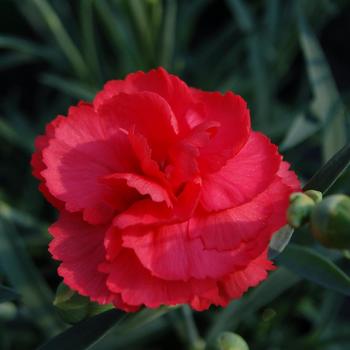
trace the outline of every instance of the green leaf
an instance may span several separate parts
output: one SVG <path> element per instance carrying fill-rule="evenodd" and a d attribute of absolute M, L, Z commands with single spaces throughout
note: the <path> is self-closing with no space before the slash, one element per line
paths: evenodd
<path fill-rule="evenodd" d="M 195 31 L 194 29 L 199 18 L 201 14 L 207 6 L 212 0 L 192 0 L 190 1 L 178 1 L 179 12 L 181 12 L 181 24 L 177 28 L 177 34 L 176 34 L 178 46 L 182 48 L 185 52 L 187 50 L 193 35 Z"/>
<path fill-rule="evenodd" d="M 90 300 L 87 296 L 83 296 L 71 289 L 66 285 L 62 281 L 57 288 L 55 298 L 53 304 L 61 318 L 67 323 L 74 324 L 79 322 L 92 316 L 99 314 L 103 312 L 115 308 L 112 304 L 101 305 L 95 302 L 90 301 Z"/>
<path fill-rule="evenodd" d="M 54 56 L 52 50 L 48 49 L 45 47 L 21 38 L 18 38 L 14 36 L 4 35 L 0 35 L 0 49 L 6 49 L 11 50 L 32 56 L 37 57 L 43 58 L 48 60 L 52 60 Z"/>
<path fill-rule="evenodd" d="M 146 10 L 145 2 L 137 0 L 129 0 L 125 3 L 129 8 L 131 15 L 133 19 L 134 25 L 139 35 L 140 39 L 139 41 L 143 47 L 145 53 L 150 62 L 153 62 L 155 53 L 155 38 L 152 37 L 152 33 L 150 24 L 150 20 Z"/>
<path fill-rule="evenodd" d="M 10 52 L 6 54 L 2 54 L 0 58 L 0 71 L 4 71 L 15 68 L 22 65 L 34 62 L 38 60 L 38 58 L 30 55 L 19 52 Z"/>
<path fill-rule="evenodd" d="M 87 349 L 99 340 L 116 324 L 122 319 L 123 315 L 122 313 L 114 309 L 103 313 L 81 322 L 65 331 L 57 336 L 51 339 L 45 344 L 41 346 L 38 350 L 79 350 Z"/>
<path fill-rule="evenodd" d="M 269 110 L 271 96 L 270 95 L 271 91 L 266 69 L 266 63 L 262 54 L 263 50 L 262 43 L 262 37 L 260 32 L 256 28 L 255 20 L 249 8 L 246 3 L 240 0 L 226 0 L 227 4 L 236 20 L 237 23 L 240 29 L 246 36 L 245 43 L 246 41 L 246 49 L 248 53 L 248 62 L 252 81 L 254 82 L 254 90 L 256 102 L 256 112 L 259 128 L 266 123 L 266 119 L 269 115 L 268 108 Z"/>
<path fill-rule="evenodd" d="M 171 69 L 171 66 L 173 58 L 175 46 L 176 21 L 177 7 L 176 1 L 167 0 L 165 4 L 165 9 L 163 31 L 162 36 L 160 58 L 160 65 L 167 69 Z"/>
<path fill-rule="evenodd" d="M 123 67 L 123 73 L 127 73 L 138 68 L 143 68 L 144 61 L 136 46 L 135 39 L 129 27 L 129 23 L 126 22 L 122 15 L 122 11 L 113 11 L 111 7 L 105 0 L 94 1 L 97 12 L 108 35 L 108 39 L 112 45 L 112 49 L 114 52 L 116 57 L 122 61 L 121 63 Z"/>
<path fill-rule="evenodd" d="M 97 89 L 87 86 L 75 80 L 62 78 L 58 76 L 51 74 L 45 74 L 40 77 L 41 82 L 62 92 L 70 96 L 80 99 L 91 101 L 95 95 L 97 91 Z"/>
<path fill-rule="evenodd" d="M 173 309 L 162 307 L 154 310 L 144 309 L 135 314 L 125 314 L 115 309 L 104 312 L 84 321 L 81 322 L 70 328 L 49 341 L 37 350 L 79 350 L 88 349 L 95 344 L 105 336 L 107 332 L 113 328 L 113 333 L 117 332 L 123 334 L 134 329 L 142 326 L 161 316 L 165 313 Z"/>
<path fill-rule="evenodd" d="M 290 240 L 293 234 L 294 230 L 291 226 L 287 225 L 285 225 L 279 230 L 274 234 L 270 242 L 269 247 L 268 255 L 270 259 L 272 259 L 282 252 L 286 247 Z"/>
<path fill-rule="evenodd" d="M 282 142 L 280 146 L 281 151 L 287 150 L 293 147 L 302 142 L 317 132 L 322 126 L 321 122 L 316 118 L 309 117 L 311 113 L 303 112 L 305 113 L 300 113 L 296 115 L 294 120 L 287 134 Z"/>
<path fill-rule="evenodd" d="M 56 314 L 51 302 L 53 297 L 48 287 L 34 265 L 25 248 L 23 242 L 20 238 L 14 225 L 7 219 L 6 212 L 0 211 L 0 267 L 10 284 L 21 294 L 23 303 L 29 310 L 29 311 L 42 331 L 47 337 L 51 337 L 63 329 L 63 325 Z"/>
<path fill-rule="evenodd" d="M 0 201 L 0 211 L 1 215 L 3 215 L 9 220 L 17 224 L 26 228 L 33 228 L 37 231 L 41 231 L 42 232 L 46 231 L 46 234 L 49 236 L 47 232 L 47 228 L 48 224 L 39 221 L 30 215 L 24 212 L 12 207 L 7 203 L 1 200 Z"/>
<path fill-rule="evenodd" d="M 74 324 L 87 318 L 88 314 L 88 310 L 90 301 L 88 297 L 83 296 L 72 290 L 62 282 L 57 288 L 55 298 L 52 304 L 55 306 L 56 310 L 64 322 L 71 324 Z"/>
<path fill-rule="evenodd" d="M 95 81 L 101 81 L 101 68 L 99 62 L 97 44 L 94 27 L 93 8 L 94 10 L 93 4 L 94 0 L 80 0 L 80 12 L 79 14 L 81 25 L 84 58 L 89 66 L 90 73 L 93 77 Z"/>
<path fill-rule="evenodd" d="M 277 0 L 268 0 L 267 2 L 264 21 L 266 26 L 266 45 L 270 45 L 275 42 L 274 41 L 277 35 L 279 30 L 279 26 L 278 25 L 279 23 L 282 4 Z"/>
<path fill-rule="evenodd" d="M 0 117 L 0 137 L 1 137 L 11 144 L 12 144 L 20 148 L 25 152 L 28 153 L 32 153 L 34 149 L 32 140 L 30 140 L 26 138 L 21 137 L 21 135 L 16 128 L 12 127 L 5 119 Z"/>
<path fill-rule="evenodd" d="M 298 11 L 298 19 L 301 44 L 306 62 L 307 66 L 307 70 L 314 97 L 311 108 L 325 126 L 323 133 L 323 149 L 324 159 L 327 160 L 346 143 L 347 138 L 345 126 L 345 109 L 343 105 L 329 66 L 315 35 L 313 33 L 301 11 Z"/>
<path fill-rule="evenodd" d="M 78 76 L 83 79 L 88 77 L 89 74 L 87 66 L 81 55 L 81 54 L 66 31 L 60 19 L 48 1 L 44 0 L 33 0 L 32 2 L 40 12 L 43 18 L 56 40 L 59 46 Z"/>
<path fill-rule="evenodd" d="M 324 160 L 327 160 L 346 143 L 347 138 L 345 124 L 345 110 L 331 72 L 323 52 L 315 36 L 302 13 L 301 8 L 298 6 L 298 23 L 300 42 L 306 63 L 307 72 L 313 95 L 313 99 L 310 105 L 308 113 L 298 115 L 294 121 L 292 126 L 282 143 L 282 149 L 285 150 L 294 146 L 305 140 L 316 132 L 321 128 L 323 129 L 323 141 L 322 143 Z M 312 119 L 308 118 L 310 112 L 316 119 Z"/>
<path fill-rule="evenodd" d="M 0 285 L 0 303 L 17 299 L 21 296 L 17 293 L 17 292 L 10 288 Z"/>
<path fill-rule="evenodd" d="M 279 268 L 278 270 L 272 273 L 267 280 L 266 280 L 257 287 L 248 295 L 241 299 L 233 302 L 219 313 L 217 315 L 212 326 L 209 329 L 205 339 L 208 344 L 213 344 L 219 334 L 223 331 L 230 330 L 230 331 L 234 330 L 242 319 L 246 319 L 248 315 L 254 313 L 255 311 L 268 304 L 273 300 L 300 281 L 300 277 L 284 268 Z"/>
<path fill-rule="evenodd" d="M 278 264 L 287 268 L 301 277 L 316 283 L 324 287 L 341 293 L 346 295 L 350 295 L 350 278 L 338 267 L 332 262 L 313 250 L 312 249 L 294 244 L 290 244 L 278 258 L 276 259 Z"/>
<path fill-rule="evenodd" d="M 253 31 L 255 26 L 254 23 L 253 18 L 248 8 L 244 2 L 240 0 L 227 0 L 226 2 L 231 11 L 235 16 L 238 24 L 241 30 L 247 33 L 251 32 Z"/>
<path fill-rule="evenodd" d="M 340 150 L 322 167 L 317 171 L 314 175 L 305 185 L 303 189 L 304 191 L 309 190 L 316 190 L 320 191 L 324 193 L 330 188 L 341 175 L 350 164 L 350 142 Z"/>

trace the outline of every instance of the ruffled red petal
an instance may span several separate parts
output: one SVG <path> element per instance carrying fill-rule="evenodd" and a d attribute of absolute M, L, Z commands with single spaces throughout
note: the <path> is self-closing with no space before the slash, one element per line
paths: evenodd
<path fill-rule="evenodd" d="M 201 203 L 206 210 L 211 211 L 217 211 L 238 206 L 250 201 L 260 193 L 264 191 L 274 179 L 281 162 L 281 156 L 278 154 L 277 147 L 270 142 L 268 138 L 260 133 L 252 132 L 248 141 L 237 155 L 229 160 L 224 167 L 217 172 L 203 175 L 203 182 Z"/>
<path fill-rule="evenodd" d="M 151 92 L 156 94 L 163 98 L 167 102 L 178 121 L 180 129 L 186 129 L 189 127 L 183 123 L 185 123 L 184 116 L 193 102 L 189 87 L 177 77 L 167 72 L 167 71 L 160 67 L 152 70 L 147 73 L 141 71 L 130 74 L 123 80 L 113 80 L 105 84 L 103 91 L 97 94 L 94 100 L 94 105 L 96 109 L 103 105 L 112 97 L 122 93 L 132 94 L 140 92 Z"/>
<path fill-rule="evenodd" d="M 55 208 L 60 209 L 64 207 L 64 203 L 63 203 L 52 195 L 49 191 L 46 185 L 45 180 L 41 173 L 47 168 L 43 161 L 43 150 L 48 146 L 49 142 L 55 136 L 55 130 L 60 124 L 64 120 L 64 116 L 58 116 L 50 123 L 46 126 L 45 135 L 38 136 L 35 140 L 35 151 L 32 156 L 31 161 L 32 173 L 37 179 L 41 181 L 39 188 L 40 191 L 44 196 L 48 202 L 52 204 Z"/>
<path fill-rule="evenodd" d="M 113 300 L 113 296 L 106 286 L 106 275 L 98 271 L 98 265 L 103 262 L 105 253 L 103 243 L 104 236 L 107 226 L 95 226 L 85 223 L 78 214 L 70 214 L 64 211 L 60 215 L 59 220 L 48 229 L 53 238 L 50 244 L 49 249 L 54 259 L 61 261 L 58 272 L 64 279 L 64 283 L 81 294 L 88 296 L 93 300 L 103 304 L 109 303 Z"/>
<path fill-rule="evenodd" d="M 191 89 L 194 99 L 202 104 L 203 111 L 201 115 L 202 121 L 209 121 L 218 123 L 219 127 L 215 136 L 207 146 L 202 148 L 199 160 L 201 171 L 205 173 L 218 171 L 225 163 L 240 151 L 247 141 L 250 133 L 250 116 L 246 103 L 241 97 L 230 92 L 223 95 L 217 92 L 206 92 L 195 89 Z M 200 123 L 197 119 L 196 123 Z"/>
<path fill-rule="evenodd" d="M 101 181 L 103 177 L 120 171 L 125 172 L 133 171 L 137 166 L 137 161 L 129 143 L 127 135 L 119 129 L 118 125 L 113 126 L 113 122 L 108 117 L 100 118 L 89 104 L 80 104 L 79 106 L 70 109 L 68 117 L 56 128 L 55 136 L 43 151 L 43 160 L 47 168 L 41 173 L 51 194 L 61 201 L 65 203 L 65 208 L 72 212 L 83 211 L 84 219 L 94 224 L 106 222 L 112 218 L 114 211 L 110 198 L 113 194 L 110 187 Z M 121 197 L 120 192 L 113 195 Z M 127 191 L 127 185 L 124 190 Z"/>
<path fill-rule="evenodd" d="M 164 305 L 174 305 L 187 303 L 191 303 L 196 297 L 210 300 L 211 304 L 222 305 L 223 301 L 220 295 L 215 281 L 207 280 L 171 281 L 165 281 L 154 276 L 140 264 L 135 254 L 130 249 L 125 249 L 116 258 L 113 263 L 106 263 L 99 268 L 109 274 L 107 281 L 107 285 L 111 292 L 121 294 L 123 301 L 128 304 L 137 306 L 144 305 L 151 308 L 155 308 Z M 198 305 L 194 302 L 194 306 Z"/>

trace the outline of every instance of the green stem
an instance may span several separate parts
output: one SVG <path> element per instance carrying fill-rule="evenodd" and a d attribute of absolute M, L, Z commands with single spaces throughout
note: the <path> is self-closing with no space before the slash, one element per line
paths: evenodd
<path fill-rule="evenodd" d="M 185 325 L 187 332 L 188 336 L 189 348 L 191 350 L 204 350 L 206 345 L 203 339 L 200 337 L 194 320 L 192 311 L 189 306 L 185 305 L 182 307 L 182 311 L 184 318 Z"/>

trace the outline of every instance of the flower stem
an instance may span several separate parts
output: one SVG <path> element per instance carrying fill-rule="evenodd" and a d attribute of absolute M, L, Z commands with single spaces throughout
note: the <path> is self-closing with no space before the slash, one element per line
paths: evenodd
<path fill-rule="evenodd" d="M 200 336 L 198 331 L 194 320 L 192 311 L 188 305 L 184 305 L 182 308 L 182 312 L 184 317 L 185 326 L 187 331 L 188 336 L 189 350 L 204 350 L 206 345 L 204 341 Z"/>

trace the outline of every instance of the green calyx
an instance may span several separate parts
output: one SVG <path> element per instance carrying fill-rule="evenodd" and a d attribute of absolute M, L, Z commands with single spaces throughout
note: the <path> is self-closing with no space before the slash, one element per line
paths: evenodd
<path fill-rule="evenodd" d="M 313 235 L 320 243 L 329 248 L 344 249 L 350 249 L 350 197 L 345 195 L 331 195 L 326 198 L 315 206 L 311 213 L 310 222 L 311 231 Z"/>
<path fill-rule="evenodd" d="M 218 348 L 221 350 L 249 350 L 248 344 L 246 342 L 240 335 L 234 333 L 228 332 L 224 332 L 219 335 L 218 340 Z"/>
<path fill-rule="evenodd" d="M 72 290 L 62 282 L 57 289 L 55 298 L 53 303 L 58 313 L 64 322 L 71 324 L 74 324 L 83 320 L 87 318 L 95 315 L 112 308 L 112 305 L 100 305 L 94 302 L 92 302 L 86 297 L 79 294 Z"/>
<path fill-rule="evenodd" d="M 287 221 L 292 227 L 297 228 L 301 226 L 309 220 L 312 210 L 316 204 L 322 201 L 322 193 L 318 191 L 313 190 L 309 190 L 303 193 L 299 192 L 291 194 L 290 199 L 290 205 L 287 212 Z"/>

